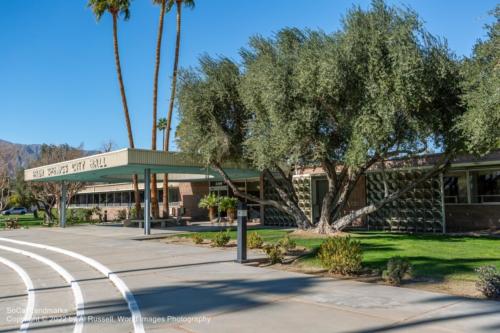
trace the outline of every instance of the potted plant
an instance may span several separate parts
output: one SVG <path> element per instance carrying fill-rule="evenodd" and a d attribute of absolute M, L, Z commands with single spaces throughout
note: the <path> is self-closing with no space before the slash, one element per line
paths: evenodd
<path fill-rule="evenodd" d="M 227 213 L 227 217 L 230 223 L 233 223 L 235 219 L 237 203 L 238 202 L 237 198 L 225 196 L 221 198 L 220 203 L 220 209 L 221 211 L 225 211 Z"/>
<path fill-rule="evenodd" d="M 200 208 L 204 208 L 208 210 L 210 222 L 211 221 L 215 220 L 216 217 L 217 207 L 219 204 L 219 197 L 218 197 L 213 193 L 210 194 L 206 195 L 200 200 L 199 205 Z"/>

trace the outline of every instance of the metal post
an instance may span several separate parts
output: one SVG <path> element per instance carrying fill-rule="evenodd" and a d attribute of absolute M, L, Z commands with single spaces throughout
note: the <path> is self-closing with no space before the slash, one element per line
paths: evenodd
<path fill-rule="evenodd" d="M 151 200 L 150 183 L 150 169 L 145 169 L 144 172 L 144 234 L 149 236 L 150 232 L 150 204 Z"/>
<path fill-rule="evenodd" d="M 247 261 L 247 214 L 248 216 L 247 209 L 247 204 L 243 202 L 238 202 L 237 215 L 237 263 L 243 263 Z"/>
<path fill-rule="evenodd" d="M 440 183 L 441 199 L 441 203 L 442 223 L 442 233 L 445 234 L 446 232 L 446 213 L 445 209 L 444 190 L 444 175 L 442 172 L 439 176 L 440 178 Z"/>
<path fill-rule="evenodd" d="M 63 182 L 61 182 L 61 195 L 60 202 L 59 213 L 60 227 L 63 228 L 65 227 L 66 223 L 66 210 L 65 212 L 66 204 L 66 184 Z"/>

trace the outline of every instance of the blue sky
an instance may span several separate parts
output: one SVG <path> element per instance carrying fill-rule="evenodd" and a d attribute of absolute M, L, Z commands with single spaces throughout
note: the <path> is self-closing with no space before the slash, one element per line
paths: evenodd
<path fill-rule="evenodd" d="M 86 149 L 98 149 L 105 141 L 113 140 L 119 148 L 128 146 L 113 58 L 111 20 L 107 15 L 98 24 L 83 0 L 47 0 L 13 1 L 3 0 L 0 16 L 0 139 L 21 143 L 68 143 L 72 145 L 83 143 Z M 238 51 L 252 34 L 268 36 L 281 28 L 289 26 L 334 31 L 339 28 L 342 15 L 355 3 L 365 8 L 371 1 L 335 0 L 252 0 L 197 0 L 196 9 L 183 11 L 183 40 L 180 63 L 182 67 L 195 66 L 199 55 L 206 53 L 213 55 L 222 54 L 238 59 Z M 148 0 L 133 0 L 131 10 L 131 20 L 119 24 L 119 34 L 123 72 L 127 91 L 136 145 L 142 148 L 150 148 L 154 53 L 159 9 Z M 450 47 L 459 56 L 469 55 L 476 40 L 484 36 L 483 25 L 492 21 L 487 12 L 496 6 L 497 0 L 408 0 L 388 2 L 403 5 L 408 5 L 420 14 L 429 32 L 447 39 Z M 167 111 L 175 29 L 175 15 L 171 12 L 166 18 L 165 35 L 160 78 L 159 114 L 164 117 Z"/>

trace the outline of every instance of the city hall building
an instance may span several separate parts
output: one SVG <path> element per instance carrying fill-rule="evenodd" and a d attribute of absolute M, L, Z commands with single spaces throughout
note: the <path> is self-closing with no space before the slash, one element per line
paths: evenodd
<path fill-rule="evenodd" d="M 446 173 L 438 175 L 422 183 L 396 200 L 386 205 L 376 212 L 353 223 L 353 227 L 371 230 L 379 230 L 409 232 L 454 232 L 490 229 L 500 229 L 500 149 L 480 158 L 469 156 L 461 156 L 455 159 Z M 171 216 L 182 216 L 191 220 L 207 220 L 207 212 L 197 206 L 201 198 L 211 192 L 221 196 L 233 195 L 231 189 L 219 179 L 208 174 L 195 177 L 178 175 L 169 178 L 169 207 Z M 129 212 L 134 203 L 132 186 L 129 182 L 115 183 L 89 185 L 72 197 L 69 208 L 91 208 L 97 206 L 106 211 L 109 220 L 116 219 L 120 210 Z M 299 205 L 312 222 L 319 221 L 322 201 L 327 189 L 327 180 L 323 169 L 310 167 L 302 170 L 293 176 L 293 183 L 299 198 Z M 439 155 L 427 155 L 412 160 L 388 161 L 385 171 L 390 191 L 396 191 L 423 174 L 439 159 Z M 382 199 L 384 194 L 383 176 L 379 168 L 373 167 L 358 181 L 349 201 L 347 210 L 354 210 Z M 238 179 L 235 183 L 241 191 L 263 198 L 277 199 L 277 194 L 264 176 L 255 173 Z M 260 220 L 264 225 L 277 226 L 293 226 L 294 222 L 290 217 L 274 208 L 249 202 L 250 218 Z M 162 209 L 162 183 L 158 182 L 157 187 L 160 209 Z M 140 184 L 141 199 L 144 199 L 144 185 Z"/>

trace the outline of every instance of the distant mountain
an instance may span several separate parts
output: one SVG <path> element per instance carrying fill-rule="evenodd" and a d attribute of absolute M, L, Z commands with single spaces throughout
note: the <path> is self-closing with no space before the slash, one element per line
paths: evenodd
<path fill-rule="evenodd" d="M 40 157 L 41 150 L 42 144 L 19 144 L 13 143 L 0 139 L 0 171 L 6 167 L 8 171 L 9 175 L 14 176 L 17 170 L 24 168 L 27 168 L 30 163 Z M 86 151 L 87 155 L 98 153 L 98 151 Z"/>

